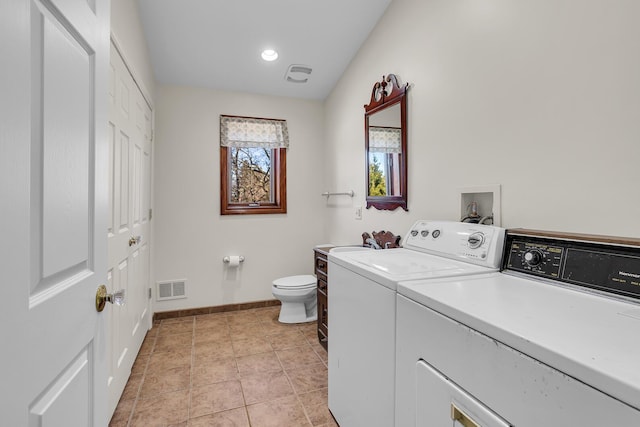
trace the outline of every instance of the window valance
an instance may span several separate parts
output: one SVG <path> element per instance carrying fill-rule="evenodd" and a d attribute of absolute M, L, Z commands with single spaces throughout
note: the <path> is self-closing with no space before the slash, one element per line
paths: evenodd
<path fill-rule="evenodd" d="M 220 115 L 220 145 L 224 147 L 245 147 L 276 148 L 289 148 L 289 138 L 286 120 L 251 118 Z"/>
<path fill-rule="evenodd" d="M 369 127 L 369 151 L 379 153 L 401 153 L 401 128 L 375 127 Z"/>

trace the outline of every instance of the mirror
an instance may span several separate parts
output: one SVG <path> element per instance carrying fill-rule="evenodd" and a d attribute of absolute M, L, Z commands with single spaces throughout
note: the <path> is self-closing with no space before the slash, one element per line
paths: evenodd
<path fill-rule="evenodd" d="M 365 105 L 365 130 L 366 176 L 367 190 L 366 205 L 367 209 L 372 206 L 380 210 L 394 210 L 401 206 L 407 212 L 407 159 L 406 94 L 408 84 L 400 87 L 395 75 L 391 74 L 374 84 L 369 105 Z"/>

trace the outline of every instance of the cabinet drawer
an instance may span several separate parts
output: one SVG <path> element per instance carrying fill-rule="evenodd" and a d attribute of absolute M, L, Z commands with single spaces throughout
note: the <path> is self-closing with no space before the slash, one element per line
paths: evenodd
<path fill-rule="evenodd" d="M 318 290 L 322 291 L 326 295 L 328 291 L 326 290 L 328 289 L 327 286 L 326 276 L 324 277 L 321 275 L 317 275 L 317 286 Z"/>
<path fill-rule="evenodd" d="M 321 272 L 325 274 L 326 276 L 327 272 L 327 267 L 328 265 L 327 258 L 323 256 L 317 254 L 315 258 L 315 268 L 316 272 Z"/>
<path fill-rule="evenodd" d="M 314 249 L 314 270 L 317 280 L 317 333 L 320 344 L 328 351 L 328 299 L 327 295 L 328 289 L 328 256 L 327 254 L 331 247 L 318 247 Z"/>

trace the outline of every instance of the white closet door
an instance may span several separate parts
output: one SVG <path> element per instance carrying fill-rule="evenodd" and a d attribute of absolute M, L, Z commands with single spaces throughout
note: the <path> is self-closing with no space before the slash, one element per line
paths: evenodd
<path fill-rule="evenodd" d="M 109 410 L 113 412 L 128 380 L 133 363 L 147 331 L 151 325 L 150 301 L 148 296 L 150 259 L 149 244 L 150 223 L 151 136 L 151 110 L 116 48 L 112 42 L 110 60 L 109 101 L 109 177 L 108 257 L 109 291 L 125 290 L 126 302 L 124 306 L 113 307 L 110 323 L 109 357 Z"/>

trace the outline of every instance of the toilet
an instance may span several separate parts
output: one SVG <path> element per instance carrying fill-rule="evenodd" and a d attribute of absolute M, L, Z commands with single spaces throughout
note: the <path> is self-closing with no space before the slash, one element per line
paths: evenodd
<path fill-rule="evenodd" d="M 280 278 L 273 281 L 272 289 L 272 293 L 274 297 L 281 301 L 281 307 L 278 321 L 284 323 L 299 323 L 315 321 L 317 318 L 317 307 L 316 278 L 311 275 L 298 275 Z"/>

